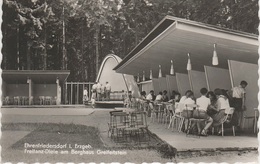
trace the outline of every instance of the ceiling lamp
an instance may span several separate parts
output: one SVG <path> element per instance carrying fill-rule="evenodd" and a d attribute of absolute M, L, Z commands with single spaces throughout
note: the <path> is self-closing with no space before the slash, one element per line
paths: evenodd
<path fill-rule="evenodd" d="M 212 61 L 212 65 L 218 65 L 218 58 L 216 50 L 216 44 L 214 44 L 214 48 Z"/>
<path fill-rule="evenodd" d="M 174 71 L 173 62 L 171 59 L 171 64 L 170 75 L 174 75 Z"/>
<path fill-rule="evenodd" d="M 145 71 L 143 71 L 143 81 L 145 81 Z"/>
<path fill-rule="evenodd" d="M 137 82 L 140 82 L 139 76 L 139 72 L 137 75 Z"/>
<path fill-rule="evenodd" d="M 150 70 L 150 79 L 154 78 L 153 77 L 152 74 L 152 70 Z"/>
<path fill-rule="evenodd" d="M 158 76 L 159 78 L 162 77 L 161 66 L 160 64 L 159 67 L 159 75 Z"/>
<path fill-rule="evenodd" d="M 190 57 L 189 52 L 188 54 L 188 58 L 187 69 L 188 71 L 192 69 Z"/>

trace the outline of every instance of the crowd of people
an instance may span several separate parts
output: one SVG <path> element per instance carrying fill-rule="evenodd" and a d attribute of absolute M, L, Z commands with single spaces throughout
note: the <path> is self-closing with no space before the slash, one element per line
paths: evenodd
<path fill-rule="evenodd" d="M 221 128 L 219 128 L 223 121 L 226 116 L 225 111 L 226 110 L 232 107 L 235 109 L 232 119 L 228 120 L 230 123 L 236 126 L 238 130 L 242 130 L 241 129 L 243 118 L 243 114 L 246 109 L 245 103 L 246 93 L 245 89 L 248 84 L 245 80 L 241 81 L 239 86 L 234 87 L 230 90 L 228 90 L 217 88 L 213 91 L 209 91 L 205 88 L 201 88 L 200 91 L 201 96 L 197 98 L 194 97 L 193 91 L 189 90 L 182 96 L 178 91 L 172 91 L 169 98 L 166 90 L 159 92 L 156 96 L 152 89 L 147 95 L 145 91 L 141 91 L 141 96 L 138 100 L 143 108 L 147 109 L 148 117 L 152 111 L 159 110 L 156 108 L 158 104 L 167 103 L 172 103 L 173 107 L 174 113 L 183 117 L 184 117 L 201 119 L 205 121 L 200 122 L 196 122 L 197 131 L 198 135 L 207 136 L 210 127 L 216 127 L 218 134 L 221 134 Z M 89 99 L 93 108 L 95 107 L 95 100 L 99 101 L 110 100 L 111 86 L 108 81 L 104 85 L 96 81 L 92 87 L 91 92 L 92 93 L 90 99 L 88 98 L 88 92 L 86 88 L 84 90 L 83 95 L 83 101 L 88 103 Z M 128 96 L 125 96 L 124 105 L 128 106 L 134 98 L 131 96 L 131 92 L 126 92 Z M 182 130 L 186 132 L 190 130 L 188 124 L 188 119 L 186 119 Z"/>
<path fill-rule="evenodd" d="M 87 88 L 84 88 L 83 95 L 83 100 L 84 104 L 87 104 L 90 99 L 91 103 L 91 104 L 94 109 L 95 105 L 95 101 L 101 101 L 110 100 L 111 86 L 108 81 L 107 83 L 106 81 L 106 84 L 102 84 L 99 82 L 95 82 L 92 86 L 91 92 L 91 96 L 89 100 Z"/>
<path fill-rule="evenodd" d="M 166 90 L 155 95 L 152 89 L 147 96 L 145 91 L 142 91 L 140 101 L 143 106 L 147 105 L 147 109 L 151 111 L 155 110 L 156 105 L 163 102 L 173 103 L 173 106 L 175 106 L 174 113 L 185 117 L 202 119 L 206 121 L 196 123 L 198 135 L 206 136 L 208 135 L 208 131 L 210 127 L 217 127 L 217 134 L 221 135 L 221 129 L 220 127 L 226 115 L 224 111 L 232 107 L 236 110 L 235 111 L 233 117 L 228 120 L 232 125 L 236 126 L 238 130 L 241 130 L 242 122 L 243 118 L 243 114 L 246 109 L 245 103 L 246 93 L 245 89 L 248 84 L 246 81 L 241 81 L 240 85 L 232 88 L 231 90 L 228 90 L 217 88 L 213 91 L 209 91 L 205 88 L 201 88 L 200 91 L 201 96 L 197 98 L 194 97 L 193 91 L 189 90 L 181 97 L 180 93 L 173 91 L 170 98 L 168 98 Z M 188 123 L 186 118 L 185 125 L 182 131 L 186 132 L 191 129 L 188 129 Z"/>

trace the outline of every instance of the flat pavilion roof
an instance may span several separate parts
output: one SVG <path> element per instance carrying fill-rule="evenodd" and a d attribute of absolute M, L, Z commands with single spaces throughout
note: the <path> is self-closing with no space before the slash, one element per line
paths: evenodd
<path fill-rule="evenodd" d="M 46 84 L 50 83 L 51 84 L 56 83 L 56 79 L 59 78 L 60 82 L 61 83 L 62 83 L 66 80 L 70 73 L 70 71 L 66 70 L 3 70 L 2 73 L 2 80 L 10 84 L 14 84 L 18 83 L 21 84 L 25 84 L 27 83 L 27 79 L 29 78 L 35 83 L 41 84 L 48 83 Z"/>
<path fill-rule="evenodd" d="M 153 77 L 158 77 L 159 65 L 161 65 L 163 76 L 170 73 L 170 61 L 173 60 L 175 72 L 183 73 L 187 73 L 186 69 L 188 57 L 188 52 L 190 55 L 192 66 L 192 70 L 204 71 L 204 65 L 212 66 L 212 59 L 215 42 L 217 45 L 216 49 L 219 60 L 219 65 L 215 67 L 228 69 L 228 64 L 227 59 L 257 64 L 258 58 L 258 36 L 256 35 L 243 32 L 226 29 L 220 27 L 197 22 L 191 21 L 170 16 L 166 16 L 142 41 L 113 69 L 120 73 L 135 75 L 139 74 L 141 76 L 145 70 L 146 77 L 149 77 L 149 70 L 153 70 Z"/>

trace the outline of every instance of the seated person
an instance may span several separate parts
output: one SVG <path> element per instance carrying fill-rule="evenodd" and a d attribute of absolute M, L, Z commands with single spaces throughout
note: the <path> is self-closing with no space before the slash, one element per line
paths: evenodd
<path fill-rule="evenodd" d="M 186 95 L 186 99 L 183 102 L 184 106 L 184 110 L 182 112 L 182 116 L 186 118 L 191 118 L 192 116 L 192 112 L 190 112 L 194 110 L 194 108 L 186 105 L 195 105 L 194 97 L 194 93 L 193 92 L 189 90 L 190 91 L 187 91 L 185 95 Z M 185 133 L 188 129 L 188 119 L 185 119 L 185 131 L 184 129 Z"/>
<path fill-rule="evenodd" d="M 177 93 L 176 91 L 175 96 L 174 98 L 175 102 L 179 102 L 181 97 L 180 93 L 178 91 Z"/>
<path fill-rule="evenodd" d="M 154 91 L 152 89 L 150 92 L 146 97 L 147 103 L 148 103 L 151 110 L 155 109 L 154 108 L 154 104 L 153 103 L 155 99 Z"/>
<path fill-rule="evenodd" d="M 212 115 L 213 122 L 212 126 L 216 126 L 220 128 L 219 129 L 218 133 L 220 136 L 221 132 L 221 128 L 218 126 L 220 126 L 225 118 L 225 110 L 229 108 L 230 108 L 229 101 L 227 97 L 223 95 L 222 90 L 217 88 L 217 89 L 214 90 L 214 92 L 216 96 L 217 100 L 216 101 L 216 106 L 215 110 L 218 112 L 216 114 Z M 213 106 L 209 106 L 212 108 L 213 108 Z"/>
<path fill-rule="evenodd" d="M 163 99 L 162 93 L 163 94 L 162 92 L 158 92 L 160 93 L 156 96 L 155 100 L 155 104 L 161 103 Z"/>
<path fill-rule="evenodd" d="M 165 89 L 162 94 L 162 101 L 164 102 L 168 102 L 169 100 L 168 96 L 167 95 L 167 91 Z"/>
<path fill-rule="evenodd" d="M 140 98 L 138 100 L 139 106 L 140 104 L 139 108 L 142 109 L 146 109 L 146 105 L 145 107 L 146 104 L 146 100 L 147 102 L 146 97 L 146 93 L 147 92 L 143 91 L 142 90 Z"/>
<path fill-rule="evenodd" d="M 177 92 L 174 90 L 173 89 L 171 96 L 170 95 L 170 100 L 175 98 L 175 96 Z"/>
<path fill-rule="evenodd" d="M 202 131 L 201 130 L 201 122 L 197 122 L 198 131 L 199 131 L 201 135 L 206 136 L 207 134 L 208 128 L 212 125 L 213 121 L 213 120 L 209 115 L 208 117 L 207 110 L 208 106 L 211 104 L 210 99 L 206 97 L 206 95 L 208 91 L 206 88 L 203 88 L 200 90 L 201 96 L 200 98 L 197 98 L 196 103 L 198 105 L 197 109 L 198 115 L 198 119 L 204 119 L 206 120 L 206 124 Z M 193 114 L 195 114 L 194 112 Z"/>
<path fill-rule="evenodd" d="M 178 108 L 177 106 L 175 111 L 177 115 L 178 114 L 179 114 L 183 111 L 184 107 L 184 102 L 188 97 L 191 93 L 191 92 L 194 93 L 190 90 L 186 91 L 185 95 L 180 98 Z"/>

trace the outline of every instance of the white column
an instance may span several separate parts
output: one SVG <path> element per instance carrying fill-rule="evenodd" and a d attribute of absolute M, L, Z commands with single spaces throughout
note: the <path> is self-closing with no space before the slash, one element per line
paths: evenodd
<path fill-rule="evenodd" d="M 32 103 L 31 100 L 32 102 L 32 97 L 31 99 L 32 95 L 32 80 L 29 78 L 27 78 L 27 82 L 29 86 L 29 96 L 28 97 L 29 101 L 29 105 L 33 104 Z"/>
<path fill-rule="evenodd" d="M 56 86 L 57 90 L 56 103 L 56 105 L 60 105 L 60 97 L 61 99 L 60 95 L 60 91 L 59 87 L 60 89 L 59 84 L 59 78 L 57 78 L 56 80 L 57 88 Z"/>

